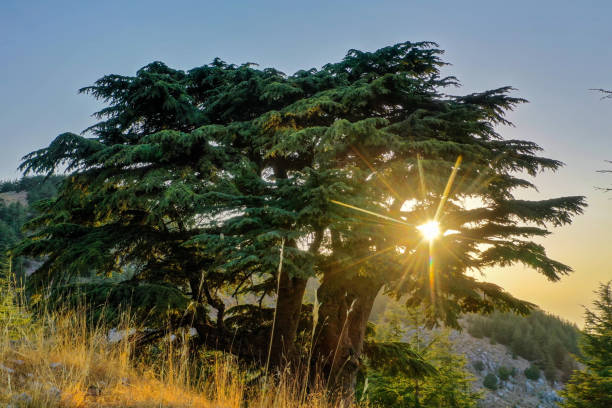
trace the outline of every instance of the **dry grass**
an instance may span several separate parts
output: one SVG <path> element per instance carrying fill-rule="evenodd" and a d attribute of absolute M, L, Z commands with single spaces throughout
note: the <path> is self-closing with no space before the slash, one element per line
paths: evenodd
<path fill-rule="evenodd" d="M 247 387 L 245 374 L 231 357 L 217 353 L 208 364 L 195 364 L 186 347 L 174 345 L 187 343 L 166 341 L 151 364 L 133 358 L 132 345 L 126 340 L 110 343 L 107 336 L 108 327 L 91 328 L 86 322 L 85 313 L 71 312 L 60 315 L 50 315 L 18 329 L 17 336 L 6 327 L 0 329 L 0 406 L 7 404 L 17 407 L 130 407 L 136 408 L 171 407 L 240 408 L 244 407 L 317 408 L 332 408 L 322 390 L 312 391 L 305 395 L 301 376 L 287 372 L 275 381 L 267 381 L 267 386 L 259 385 Z M 127 319 L 123 327 L 134 327 Z"/>

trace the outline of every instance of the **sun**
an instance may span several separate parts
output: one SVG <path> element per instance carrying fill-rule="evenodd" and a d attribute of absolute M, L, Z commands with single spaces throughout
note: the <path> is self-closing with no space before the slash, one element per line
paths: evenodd
<path fill-rule="evenodd" d="M 428 241 L 432 241 L 440 236 L 440 226 L 438 222 L 434 220 L 431 220 L 421 225 L 416 227 Z"/>

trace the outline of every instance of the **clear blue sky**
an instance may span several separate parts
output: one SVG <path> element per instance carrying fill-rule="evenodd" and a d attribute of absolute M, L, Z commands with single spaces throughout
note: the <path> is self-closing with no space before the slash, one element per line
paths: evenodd
<path fill-rule="evenodd" d="M 91 113 L 100 106 L 87 95 L 77 95 L 77 90 L 107 73 L 130 74 L 151 61 L 161 60 L 174 67 L 187 69 L 210 62 L 216 56 L 233 63 L 256 62 L 263 66 L 273 66 L 287 73 L 341 59 L 349 48 L 371 50 L 401 41 L 433 40 L 446 50 L 445 59 L 452 64 L 446 72 L 458 76 L 464 85 L 455 93 L 464 93 L 507 85 L 519 88 L 517 95 L 531 100 L 510 116 L 517 127 L 501 130 L 506 137 L 534 140 L 545 148 L 545 154 L 568 164 L 561 172 L 536 178 L 541 193 L 528 196 L 544 198 L 554 195 L 587 195 L 590 205 L 585 216 L 544 241 L 552 255 L 573 266 L 577 273 L 560 283 L 552 284 L 519 267 L 490 272 L 489 277 L 514 292 L 574 321 L 580 321 L 581 304 L 587 304 L 598 281 L 612 278 L 612 222 L 610 197 L 593 189 L 597 185 L 612 184 L 612 177 L 596 173 L 612 155 L 612 100 L 603 101 L 588 88 L 612 88 L 612 1 L 368 1 L 313 1 L 303 2 L 239 1 L 22 1 L 2 0 L 0 4 L 0 179 L 19 177 L 16 168 L 22 155 L 47 145 L 61 131 L 80 131 L 92 123 Z"/>

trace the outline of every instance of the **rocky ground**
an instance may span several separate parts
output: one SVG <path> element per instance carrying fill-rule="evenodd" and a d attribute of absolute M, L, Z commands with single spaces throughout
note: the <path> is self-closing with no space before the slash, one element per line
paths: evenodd
<path fill-rule="evenodd" d="M 512 355 L 505 346 L 498 344 L 491 344 L 488 338 L 479 339 L 471 336 L 465 331 L 461 332 L 454 331 L 450 336 L 455 345 L 455 351 L 465 356 L 468 361 L 468 367 L 477 379 L 474 386 L 485 393 L 481 403 L 482 407 L 519 408 L 543 408 L 556 407 L 559 400 L 558 392 L 562 384 L 549 384 L 542 374 L 537 381 L 528 380 L 524 374 L 524 370 L 532 364 L 523 358 Z M 498 381 L 498 389 L 494 391 L 490 390 L 483 386 L 483 382 L 486 375 L 491 373 L 497 376 L 499 368 L 503 366 L 515 370 L 515 375 L 510 377 L 507 381 Z M 477 362 L 482 362 L 482 370 L 477 369 L 481 365 Z"/>
<path fill-rule="evenodd" d="M 4 201 L 7 206 L 13 203 L 19 203 L 24 206 L 28 206 L 27 196 L 28 198 L 27 192 L 24 191 L 20 192 L 10 192 L 0 193 L 0 200 Z"/>

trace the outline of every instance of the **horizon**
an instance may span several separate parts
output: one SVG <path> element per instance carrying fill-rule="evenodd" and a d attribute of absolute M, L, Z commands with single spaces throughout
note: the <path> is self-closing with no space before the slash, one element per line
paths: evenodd
<path fill-rule="evenodd" d="M 593 88 L 612 89 L 612 53 L 606 41 L 612 37 L 612 25 L 604 18 L 612 13 L 612 4 L 604 1 L 589 2 L 589 6 L 548 1 L 536 4 L 520 1 L 509 7 L 479 1 L 476 13 L 452 2 L 439 2 L 443 8 L 389 1 L 374 5 L 353 1 L 348 9 L 339 3 L 313 2 L 314 7 L 262 1 L 253 11 L 234 4 L 212 5 L 193 2 L 190 10 L 169 16 L 161 2 L 147 2 L 147 8 L 111 1 L 93 6 L 61 2 L 29 8 L 20 2 L 9 1 L 2 5 L 0 50 L 7 60 L 0 70 L 6 80 L 0 83 L 0 92 L 6 96 L 0 103 L 1 137 L 0 180 L 13 180 L 20 176 L 16 169 L 23 154 L 45 147 L 59 134 L 66 131 L 79 132 L 96 121 L 90 116 L 102 105 L 91 97 L 76 92 L 106 74 L 133 75 L 140 67 L 159 59 L 174 68 L 186 69 L 207 64 L 217 56 L 229 63 L 257 62 L 262 67 L 274 67 L 288 74 L 342 59 L 349 49 L 369 51 L 403 41 L 435 41 L 445 52 L 443 74 L 457 76 L 463 86 L 449 89 L 449 94 L 465 94 L 509 85 L 518 89 L 512 94 L 529 100 L 507 116 L 516 126 L 497 129 L 504 138 L 534 141 L 544 149 L 543 155 L 566 163 L 557 173 L 546 172 L 533 179 L 539 190 L 519 194 L 519 198 L 540 199 L 574 195 L 586 195 L 589 207 L 568 226 L 552 228 L 553 235 L 536 241 L 543 244 L 551 257 L 571 266 L 575 272 L 554 283 L 535 271 L 518 266 L 487 270 L 487 279 L 517 296 L 536 304 L 546 311 L 583 326 L 583 306 L 590 306 L 597 284 L 612 279 L 610 242 L 612 194 L 596 189 L 612 185 L 612 175 L 596 172 L 612 168 L 605 160 L 612 159 L 612 100 L 605 100 Z M 109 18 L 116 29 L 108 31 Z"/>

